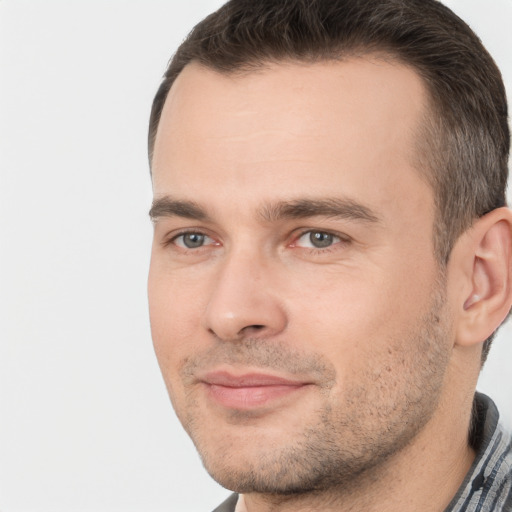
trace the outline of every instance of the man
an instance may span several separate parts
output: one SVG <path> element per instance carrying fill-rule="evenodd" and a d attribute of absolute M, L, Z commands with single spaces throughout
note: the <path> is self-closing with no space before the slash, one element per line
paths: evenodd
<path fill-rule="evenodd" d="M 149 283 L 150 314 L 155 351 L 175 410 L 214 479 L 236 493 L 216 511 L 512 511 L 511 440 L 498 424 L 497 410 L 489 398 L 474 393 L 477 379 L 495 331 L 508 315 L 512 304 L 512 213 L 505 205 L 509 140 L 506 99 L 499 71 L 470 28 L 436 0 L 233 0 L 197 25 L 172 59 L 153 106 L 149 138 L 154 198 L 151 214 L 155 228 Z"/>

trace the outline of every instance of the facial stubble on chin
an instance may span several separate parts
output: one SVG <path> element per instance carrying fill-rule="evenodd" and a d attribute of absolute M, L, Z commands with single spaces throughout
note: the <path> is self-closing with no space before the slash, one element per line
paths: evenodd
<path fill-rule="evenodd" d="M 390 340 L 389 346 L 399 352 L 405 346 L 410 348 L 399 357 L 400 363 L 394 368 L 381 366 L 379 361 L 372 361 L 359 381 L 346 383 L 342 397 L 335 398 L 336 371 L 331 362 L 318 354 L 305 354 L 273 340 L 247 338 L 234 343 L 221 341 L 206 352 L 183 363 L 180 373 L 185 389 L 191 389 L 196 371 L 221 363 L 261 368 L 292 375 L 307 375 L 313 378 L 318 387 L 319 404 L 314 417 L 305 418 L 300 433 L 294 436 L 283 436 L 287 441 L 279 445 L 249 436 L 243 441 L 249 445 L 257 443 L 258 456 L 239 459 L 238 454 L 245 454 L 244 446 L 237 446 L 228 435 L 212 447 L 205 428 L 218 428 L 212 420 L 207 427 L 201 423 L 197 401 L 192 391 L 186 396 L 186 409 L 179 414 L 181 421 L 195 444 L 207 470 L 213 478 L 225 487 L 240 493 L 256 493 L 285 496 L 324 492 L 335 488 L 348 490 L 357 488 L 357 483 L 374 476 L 387 460 L 407 446 L 433 415 L 440 397 L 444 374 L 449 355 L 442 341 L 447 334 L 442 310 L 445 303 L 443 287 L 434 291 L 430 309 L 417 323 L 417 328 L 409 334 L 405 345 L 402 340 Z M 236 423 L 236 410 L 231 419 Z"/>

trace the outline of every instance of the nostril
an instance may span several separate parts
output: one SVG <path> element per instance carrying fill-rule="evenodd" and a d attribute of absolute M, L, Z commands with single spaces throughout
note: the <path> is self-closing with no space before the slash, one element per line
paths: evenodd
<path fill-rule="evenodd" d="M 240 336 L 248 335 L 249 336 L 254 333 L 265 329 L 265 325 L 259 324 L 255 324 L 253 325 L 249 325 L 243 328 L 239 333 Z"/>

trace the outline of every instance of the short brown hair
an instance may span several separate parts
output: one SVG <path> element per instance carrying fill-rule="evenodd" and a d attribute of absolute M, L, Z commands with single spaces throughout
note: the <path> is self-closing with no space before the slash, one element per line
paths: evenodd
<path fill-rule="evenodd" d="M 171 59 L 153 103 L 149 131 L 149 155 L 151 161 L 158 124 L 167 95 L 174 81 L 186 65 L 193 61 L 212 69 L 226 73 L 247 72 L 269 63 L 287 60 L 309 62 L 340 59 L 365 54 L 378 54 L 393 58 L 413 68 L 422 77 L 430 95 L 430 109 L 424 121 L 419 138 L 418 164 L 433 188 L 437 214 L 434 232 L 434 244 L 437 258 L 444 266 L 448 261 L 455 241 L 475 220 L 496 208 L 506 205 L 507 166 L 510 143 L 505 90 L 499 69 L 474 32 L 448 8 L 436 0 L 232 0 L 207 17 L 194 28 Z M 484 343 L 482 362 L 486 359 L 491 342 L 491 338 Z"/>

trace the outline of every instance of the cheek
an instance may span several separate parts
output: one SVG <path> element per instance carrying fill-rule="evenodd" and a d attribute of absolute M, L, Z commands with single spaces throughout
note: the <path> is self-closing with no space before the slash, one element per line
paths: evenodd
<path fill-rule="evenodd" d="M 183 403 L 184 392 L 179 371 L 187 352 L 192 345 L 192 337 L 183 324 L 183 320 L 189 302 L 180 300 L 170 281 L 152 268 L 149 275 L 148 286 L 149 309 L 152 340 L 158 363 L 172 404 L 177 413 L 183 410 Z"/>
<path fill-rule="evenodd" d="M 149 311 L 152 337 L 156 355 L 165 377 L 169 367 L 174 368 L 182 356 L 183 349 L 190 341 L 192 335 L 189 331 L 190 322 L 185 321 L 192 313 L 194 306 L 191 294 L 185 294 L 176 284 L 169 274 L 160 270 L 157 264 L 152 263 L 150 270 L 148 282 L 148 289 Z"/>
<path fill-rule="evenodd" d="M 288 302 L 291 318 L 290 327 L 297 330 L 291 335 L 291 339 L 300 339 L 304 345 L 304 349 L 316 350 L 324 353 L 337 365 L 342 366 L 339 370 L 348 373 L 358 372 L 367 367 L 370 360 L 380 357 L 385 362 L 388 358 L 388 350 L 394 350 L 402 344 L 407 348 L 408 339 L 430 306 L 431 297 L 429 291 L 432 287 L 431 277 L 424 276 L 424 284 L 417 277 L 407 278 L 407 272 L 393 272 L 392 266 L 387 272 L 377 267 L 371 269 L 367 267 L 364 272 L 345 273 L 338 275 L 331 275 L 327 280 L 315 280 L 315 289 L 301 286 L 301 293 L 291 293 Z"/>
<path fill-rule="evenodd" d="M 173 271 L 167 261 L 165 256 L 154 250 L 149 271 L 148 284 L 148 293 L 150 316 L 152 327 L 160 331 L 160 326 L 164 327 L 164 332 L 174 335 L 182 329 L 184 321 L 191 315 L 197 315 L 199 303 L 204 295 L 204 275 L 198 275 L 194 269 L 187 271 Z"/>

